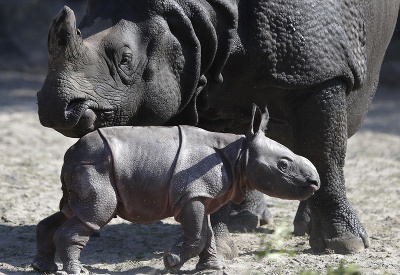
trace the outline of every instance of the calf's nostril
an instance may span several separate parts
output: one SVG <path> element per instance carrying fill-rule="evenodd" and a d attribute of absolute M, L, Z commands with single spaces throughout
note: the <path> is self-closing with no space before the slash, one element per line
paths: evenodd
<path fill-rule="evenodd" d="M 320 187 L 320 181 L 318 180 L 311 180 L 313 179 L 309 180 L 310 187 L 314 190 L 314 192 L 318 190 Z"/>

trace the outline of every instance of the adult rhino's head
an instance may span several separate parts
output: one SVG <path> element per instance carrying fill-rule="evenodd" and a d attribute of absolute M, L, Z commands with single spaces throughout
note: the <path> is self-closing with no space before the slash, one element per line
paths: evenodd
<path fill-rule="evenodd" d="M 299 200 L 306 200 L 320 188 L 320 179 L 317 171 L 314 165 L 307 159 L 294 153 L 286 147 L 265 136 L 266 127 L 269 117 L 268 111 L 262 112 L 255 104 L 253 107 L 253 115 L 251 125 L 246 135 L 247 143 L 245 174 L 246 180 L 249 187 L 260 191 L 270 196 L 284 199 Z"/>
<path fill-rule="evenodd" d="M 135 125 L 192 124 L 196 123 L 195 96 L 207 82 L 202 72 L 212 63 L 203 61 L 214 58 L 215 52 L 211 50 L 202 56 L 199 40 L 194 31 L 192 23 L 175 0 L 161 1 L 115 1 L 93 0 L 88 2 L 87 13 L 78 29 L 73 11 L 65 6 L 53 21 L 48 35 L 48 52 L 49 58 L 48 73 L 42 88 L 37 95 L 40 121 L 44 126 L 53 128 L 66 136 L 79 137 L 97 128 L 115 125 Z M 210 43 L 216 43 L 213 35 L 209 37 Z"/>

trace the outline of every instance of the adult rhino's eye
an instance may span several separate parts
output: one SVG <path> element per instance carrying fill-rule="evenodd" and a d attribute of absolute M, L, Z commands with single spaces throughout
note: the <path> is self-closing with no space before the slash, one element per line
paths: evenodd
<path fill-rule="evenodd" d="M 285 172 L 288 168 L 289 164 L 288 160 L 284 159 L 281 159 L 278 163 L 278 169 L 279 169 L 283 172 Z"/>
<path fill-rule="evenodd" d="M 120 64 L 122 65 L 126 65 L 130 64 L 130 63 L 132 59 L 132 55 L 130 54 L 124 54 L 121 59 Z"/>

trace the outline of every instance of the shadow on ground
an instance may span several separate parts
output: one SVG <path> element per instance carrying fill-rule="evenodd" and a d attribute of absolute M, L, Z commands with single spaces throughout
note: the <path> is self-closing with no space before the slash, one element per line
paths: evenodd
<path fill-rule="evenodd" d="M 150 225 L 140 225 L 124 223 L 107 225 L 100 232 L 100 237 L 91 237 L 86 247 L 82 250 L 81 261 L 86 268 L 91 272 L 97 274 L 142 274 L 163 273 L 163 271 L 149 266 L 148 262 L 162 261 L 163 250 L 176 243 L 182 233 L 181 228 L 179 224 L 170 224 L 162 222 L 157 222 Z M 28 273 L 35 273 L 30 267 L 30 262 L 34 257 L 36 249 L 35 238 L 36 225 L 14 225 L 0 224 L 0 238 L 4 243 L 0 249 L 0 257 L 2 260 L 0 267 L 0 274 L 20 274 L 20 272 L 11 273 L 5 269 L 3 270 L 2 265 L 11 265 L 15 266 L 15 262 L 18 261 L 18 267 L 25 268 Z M 105 269 L 101 269 L 101 265 L 105 265 L 118 264 L 123 272 L 110 272 Z M 60 261 L 56 255 L 56 261 L 60 263 Z M 21 242 L 25 245 L 21 247 Z"/>

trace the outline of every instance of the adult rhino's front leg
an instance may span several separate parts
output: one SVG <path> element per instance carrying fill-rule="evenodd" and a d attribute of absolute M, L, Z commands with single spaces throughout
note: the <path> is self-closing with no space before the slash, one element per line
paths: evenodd
<path fill-rule="evenodd" d="M 273 216 L 269 211 L 266 205 L 264 198 L 264 194 L 256 190 L 246 190 L 245 197 L 242 203 L 238 204 L 232 203 L 230 212 L 229 221 L 229 225 L 234 226 L 245 227 L 251 229 L 257 228 L 258 226 L 273 223 Z"/>
<path fill-rule="evenodd" d="M 294 101 L 292 112 L 293 138 L 296 153 L 308 158 L 316 167 L 319 173 L 321 181 L 321 188 L 307 202 L 311 215 L 311 224 L 310 245 L 317 253 L 329 248 L 337 253 L 349 253 L 361 250 L 369 246 L 367 234 L 346 197 L 345 190 L 345 182 L 343 170 L 345 159 L 347 140 L 346 84 L 339 80 L 331 80 L 315 88 L 311 93 L 307 93 L 304 97 L 298 98 Z M 301 218 L 307 219 L 307 207 L 299 207 L 295 226 L 306 227 L 308 221 L 301 222 Z M 304 231 L 307 228 L 295 228 L 295 232 Z"/>

